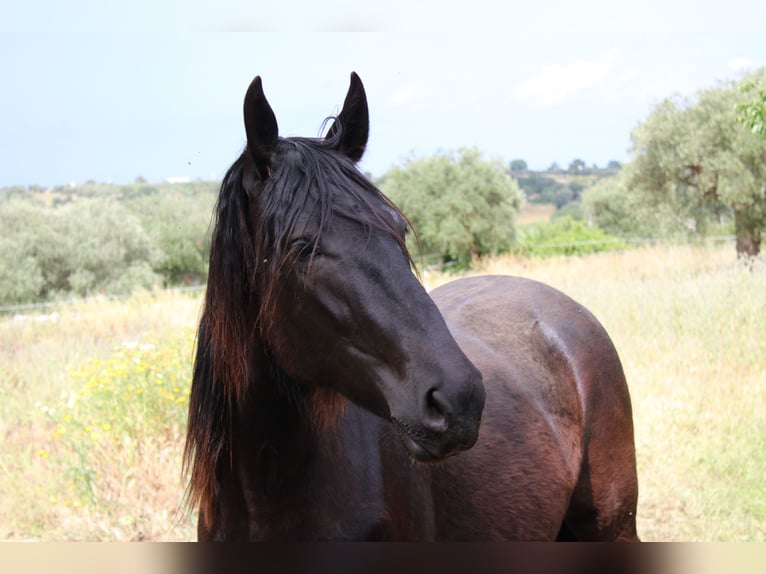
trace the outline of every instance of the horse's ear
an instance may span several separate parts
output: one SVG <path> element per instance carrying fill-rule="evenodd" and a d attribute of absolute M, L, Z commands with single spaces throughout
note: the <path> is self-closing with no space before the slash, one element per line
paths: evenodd
<path fill-rule="evenodd" d="M 356 73 L 352 71 L 349 90 L 346 96 L 342 110 L 328 132 L 327 139 L 334 137 L 337 133 L 339 123 L 341 131 L 338 148 L 342 152 L 355 162 L 360 160 L 365 150 L 369 133 L 369 116 L 366 96 L 364 88 L 360 78 Z"/>
<path fill-rule="evenodd" d="M 247 141 L 247 149 L 255 163 L 256 168 L 260 177 L 265 179 L 269 174 L 272 159 L 276 149 L 278 134 L 278 127 L 274 113 L 264 95 L 260 76 L 256 76 L 250 85 L 245 96 L 244 105 L 244 118 Z"/>

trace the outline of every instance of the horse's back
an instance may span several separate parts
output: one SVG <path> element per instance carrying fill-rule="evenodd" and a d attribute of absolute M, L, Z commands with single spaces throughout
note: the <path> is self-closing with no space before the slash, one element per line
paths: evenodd
<path fill-rule="evenodd" d="M 489 276 L 456 280 L 431 292 L 458 344 L 482 373 L 488 396 L 478 444 L 473 449 L 448 462 L 444 476 L 435 475 L 435 493 L 443 499 L 435 507 L 453 507 L 439 518 L 447 538 L 551 539 L 561 532 L 563 522 L 580 539 L 630 538 L 635 535 L 636 478 L 630 398 L 619 357 L 606 331 L 589 311 L 559 291 L 536 281 L 506 276 Z M 464 503 L 452 500 L 449 493 L 457 481 L 466 494 Z M 476 515 L 460 524 L 450 518 L 468 512 Z M 528 516 L 548 516 L 549 520 L 528 520 Z"/>
<path fill-rule="evenodd" d="M 509 276 L 484 276 L 453 281 L 431 292 L 453 335 L 487 378 L 497 371 L 504 376 L 495 382 L 545 395 L 546 404 L 552 406 L 558 402 L 560 408 L 565 408 L 571 394 L 575 392 L 583 416 L 587 418 L 599 399 L 594 391 L 608 392 L 617 404 L 629 407 L 630 402 L 619 356 L 605 329 L 587 309 L 560 291 L 537 281 Z M 562 381 L 572 381 L 573 386 L 562 388 Z"/>

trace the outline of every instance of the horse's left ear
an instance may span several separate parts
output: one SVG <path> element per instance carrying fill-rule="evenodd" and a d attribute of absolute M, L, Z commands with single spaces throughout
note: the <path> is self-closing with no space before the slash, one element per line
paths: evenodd
<path fill-rule="evenodd" d="M 360 160 L 365 150 L 369 133 L 369 117 L 367 101 L 364 87 L 358 75 L 352 71 L 349 90 L 346 96 L 342 110 L 328 132 L 326 140 L 335 136 L 340 125 L 341 133 L 337 148 L 355 162 Z"/>
<path fill-rule="evenodd" d="M 275 116 L 263 92 L 261 78 L 257 75 L 248 88 L 244 102 L 244 120 L 247 139 L 247 149 L 255 163 L 259 175 L 263 180 L 269 176 L 272 158 L 275 152 L 278 138 L 278 128 Z"/>

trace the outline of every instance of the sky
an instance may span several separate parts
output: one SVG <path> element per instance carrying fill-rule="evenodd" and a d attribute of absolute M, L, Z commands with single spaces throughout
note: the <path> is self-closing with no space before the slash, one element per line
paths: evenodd
<path fill-rule="evenodd" d="M 662 99 L 678 94 L 688 96 L 766 64 L 766 2 L 751 0 L 649 0 L 622 2 L 595 0 L 518 2 L 430 0 L 386 0 L 364 4 L 359 0 L 281 0 L 270 5 L 256 1 L 134 0 L 130 2 L 27 0 L 0 6 L 0 185 L 58 185 L 88 181 L 128 183 L 139 177 L 158 182 L 170 177 L 219 179 L 245 146 L 241 101 L 253 76 L 261 75 L 265 93 L 276 115 L 281 136 L 318 136 L 324 119 L 340 111 L 352 70 L 364 81 L 370 110 L 370 141 L 359 168 L 378 177 L 408 159 L 475 145 L 491 160 L 525 159 L 532 169 L 546 169 L 554 162 L 566 167 L 575 157 L 599 166 L 630 160 L 630 133 Z"/>

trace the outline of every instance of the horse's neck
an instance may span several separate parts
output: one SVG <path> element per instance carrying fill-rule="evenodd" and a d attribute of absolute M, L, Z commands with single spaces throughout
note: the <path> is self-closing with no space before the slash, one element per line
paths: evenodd
<path fill-rule="evenodd" d="M 246 398 L 237 409 L 233 431 L 233 464 L 224 466 L 221 476 L 221 536 L 260 539 L 304 538 L 308 539 L 408 537 L 428 538 L 432 528 L 428 506 L 428 471 L 412 467 L 393 430 L 388 423 L 352 404 L 336 411 L 337 418 L 316 422 L 316 406 L 328 410 L 327 396 L 317 394 L 275 375 L 274 367 L 261 365 L 252 380 Z M 415 510 L 418 520 L 406 516 L 400 525 L 392 517 L 390 497 Z"/>
<path fill-rule="evenodd" d="M 311 424 L 308 414 L 310 407 L 310 397 L 306 390 L 284 376 L 261 354 L 255 358 L 252 365 L 253 372 L 246 396 L 237 407 L 233 424 L 233 442 L 235 465 L 247 472 L 240 479 L 255 483 L 256 491 L 266 494 L 273 489 L 275 482 L 289 483 L 300 478 L 316 446 L 318 433 Z"/>

